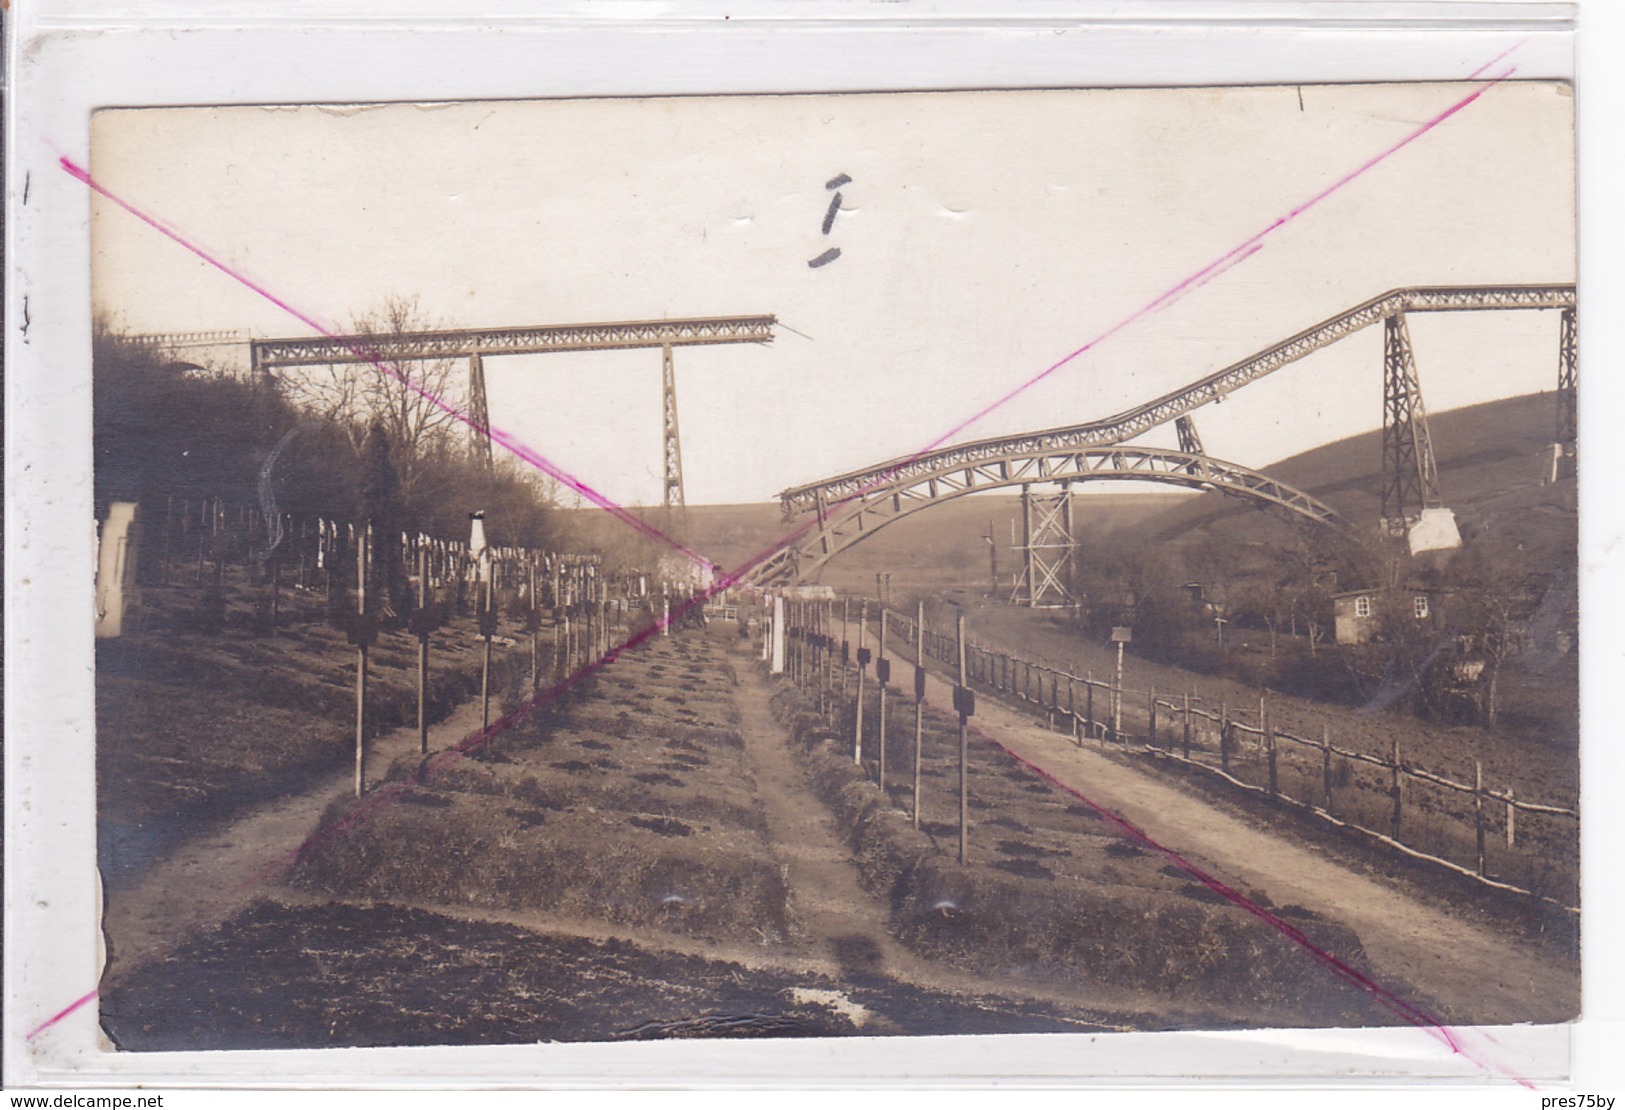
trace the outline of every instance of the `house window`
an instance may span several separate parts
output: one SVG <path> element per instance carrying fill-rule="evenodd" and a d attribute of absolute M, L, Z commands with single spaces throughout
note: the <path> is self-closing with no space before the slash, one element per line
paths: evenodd
<path fill-rule="evenodd" d="M 1367 596 L 1360 596 L 1355 599 L 1355 615 L 1359 618 L 1368 618 L 1371 614 L 1371 599 Z"/>
<path fill-rule="evenodd" d="M 1419 620 L 1426 619 L 1429 615 L 1429 603 L 1427 595 L 1416 595 L 1413 600 L 1413 610 L 1415 618 Z"/>

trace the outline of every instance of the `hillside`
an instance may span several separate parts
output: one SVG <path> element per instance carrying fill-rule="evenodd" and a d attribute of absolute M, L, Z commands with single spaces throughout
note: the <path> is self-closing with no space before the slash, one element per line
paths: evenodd
<path fill-rule="evenodd" d="M 1554 406 L 1552 394 L 1534 394 L 1433 414 L 1429 418 L 1443 503 L 1455 512 L 1464 540 L 1492 532 L 1505 544 L 1539 562 L 1560 559 L 1558 544 L 1572 553 L 1576 502 L 1575 482 L 1570 480 L 1547 486 L 1541 481 L 1549 458 Z M 1374 528 L 1380 516 L 1381 431 L 1375 431 L 1320 447 L 1265 468 L 1264 472 L 1322 499 L 1359 530 Z M 1250 544 L 1265 543 L 1290 528 L 1285 518 L 1215 492 L 1183 501 L 1142 522 L 1137 530 L 1147 543 L 1183 542 L 1197 531 Z"/>
<path fill-rule="evenodd" d="M 986 533 L 991 525 L 997 541 L 1000 578 L 1007 583 L 1016 563 L 1010 549 L 1013 527 L 1020 528 L 1021 504 L 1019 495 L 989 494 L 959 498 L 892 524 L 832 562 L 817 580 L 841 589 L 874 593 L 876 573 L 892 573 L 892 591 L 971 585 L 986 588 L 990 570 Z M 785 522 L 776 503 L 689 506 L 684 522 L 668 525 L 663 509 L 633 510 L 654 526 L 671 532 L 724 567 L 734 567 L 763 551 L 803 521 Z M 1189 500 L 1188 494 L 1091 494 L 1078 497 L 1075 509 L 1080 531 L 1091 532 L 1130 526 L 1162 511 L 1171 502 Z M 573 534 L 588 546 L 617 551 L 631 559 L 636 548 L 627 544 L 627 526 L 598 511 L 580 510 L 563 513 Z"/>
<path fill-rule="evenodd" d="M 1527 566 L 1545 569 L 1573 564 L 1576 483 L 1541 484 L 1552 432 L 1552 395 L 1536 393 L 1429 416 L 1445 505 L 1455 511 L 1464 539 L 1494 533 L 1497 545 L 1515 551 Z M 1016 568 L 1022 503 L 1015 493 L 990 493 L 953 500 L 895 523 L 833 561 L 816 580 L 840 589 L 874 593 L 876 573 L 891 573 L 893 594 L 961 587 L 987 589 L 991 571 L 986 533 L 992 527 L 1002 591 Z M 1094 539 L 1109 532 L 1131 542 L 1181 545 L 1202 536 L 1262 551 L 1287 540 L 1296 526 L 1293 519 L 1217 493 L 1194 495 L 1170 490 L 1164 494 L 1079 492 L 1075 503 L 1076 539 L 1087 548 Z M 1324 500 L 1359 530 L 1372 529 L 1380 515 L 1381 433 L 1372 432 L 1319 447 L 1266 468 L 1265 472 Z M 676 520 L 657 508 L 633 509 L 644 520 L 677 537 L 726 568 L 736 566 L 763 551 L 801 522 L 785 522 L 776 504 L 692 505 Z M 613 552 L 619 561 L 649 566 L 657 556 L 652 545 L 633 539 L 626 526 L 596 509 L 559 512 L 576 545 Z"/>

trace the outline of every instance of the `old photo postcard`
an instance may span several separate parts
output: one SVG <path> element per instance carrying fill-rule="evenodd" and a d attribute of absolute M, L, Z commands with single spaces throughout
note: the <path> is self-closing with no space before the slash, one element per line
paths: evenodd
<path fill-rule="evenodd" d="M 119 1052 L 627 1040 L 1566 1023 L 1579 1009 L 1575 173 L 1572 90 L 1494 66 L 1464 82 L 104 110 L 92 122 L 95 470 L 97 850 L 105 901 L 100 1027 Z"/>

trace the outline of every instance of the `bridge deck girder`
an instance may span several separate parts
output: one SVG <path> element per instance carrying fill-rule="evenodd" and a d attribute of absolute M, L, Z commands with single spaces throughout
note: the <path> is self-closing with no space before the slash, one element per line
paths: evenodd
<path fill-rule="evenodd" d="M 1219 401 L 1235 390 L 1347 336 L 1399 313 L 1573 309 L 1576 297 L 1574 284 L 1450 286 L 1396 288 L 1319 322 L 1274 345 L 1138 407 L 1098 421 L 964 443 L 893 460 L 785 491 L 779 496 L 787 514 L 811 510 L 815 501 L 835 504 L 873 487 L 883 487 L 943 468 L 969 466 L 1019 453 L 1106 446 L 1125 442 L 1204 405 Z"/>
<path fill-rule="evenodd" d="M 945 466 L 931 473 L 914 475 L 887 488 L 871 490 L 821 514 L 793 540 L 745 575 L 746 580 L 764 586 L 809 576 L 847 548 L 891 523 L 937 504 L 984 490 L 1033 484 L 1096 481 L 1150 481 L 1202 490 L 1213 490 L 1276 507 L 1325 525 L 1339 522 L 1335 511 L 1310 495 L 1262 473 L 1204 455 L 1145 446 L 1115 445 L 1091 448 L 1016 454 L 963 466 Z"/>

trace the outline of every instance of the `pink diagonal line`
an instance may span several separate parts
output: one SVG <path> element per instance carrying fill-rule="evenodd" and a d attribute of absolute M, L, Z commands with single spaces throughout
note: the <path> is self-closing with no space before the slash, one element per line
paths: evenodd
<path fill-rule="evenodd" d="M 25 1041 L 30 1041 L 68 1016 L 86 1004 L 98 997 L 98 990 L 93 989 L 32 1029 L 25 1036 Z"/>
<path fill-rule="evenodd" d="M 1401 150 L 1428 133 L 1480 98 L 1484 93 L 1517 72 L 1511 66 L 1412 131 L 1202 267 L 1169 288 L 1077 348 L 1025 380 L 944 432 L 865 488 L 835 504 L 842 505 L 888 479 L 899 469 L 937 448 L 1107 340 L 1151 314 L 1164 308 L 1256 251 L 1263 241 Z"/>
<path fill-rule="evenodd" d="M 903 467 L 937 447 L 1138 320 L 1165 307 L 1256 253 L 1267 237 L 1469 105 L 1514 72 L 1511 67 L 1231 249 L 1216 258 L 1078 348 L 953 427 L 857 491 L 835 503 L 836 509 L 868 493 Z M 98 193 L 215 268 L 321 334 L 336 339 L 336 331 L 276 295 L 244 273 L 202 249 L 166 223 L 108 190 L 65 156 L 59 160 L 64 169 Z M 715 564 L 633 515 L 506 432 L 490 427 L 483 429 L 492 440 L 581 493 L 642 534 L 668 544 L 702 566 L 718 571 Z M 801 538 L 822 521 L 814 517 L 729 572 L 717 575 L 711 586 L 673 613 L 670 620 L 740 581 L 749 571 Z M 600 663 L 595 662 L 482 733 L 474 733 L 454 750 L 463 751 L 470 740 L 477 740 L 476 748 L 509 724 L 534 712 L 546 699 L 576 683 Z M 470 427 L 476 426 L 467 414 L 418 386 L 369 350 L 355 350 L 356 355 L 393 376 Z M 642 634 L 616 647 L 617 652 L 642 640 Z"/>
<path fill-rule="evenodd" d="M 326 338 L 337 340 L 354 356 L 386 374 L 456 420 L 498 444 L 533 467 L 558 480 L 639 533 L 675 549 L 703 568 L 713 566 L 710 561 L 680 542 L 660 531 L 520 440 L 517 436 L 491 425 L 481 425 L 460 408 L 416 382 L 383 359 L 379 353 L 361 341 L 349 342 L 334 328 L 272 293 L 268 288 L 196 244 L 162 220 L 108 190 L 72 160 L 63 155 L 58 162 L 63 169 L 97 193 L 213 267 Z"/>
<path fill-rule="evenodd" d="M 1264 239 L 1478 99 L 1485 91 L 1511 76 L 1516 67 L 1511 67 L 1341 178 L 1059 360 L 977 411 L 859 490 L 833 504 L 838 509 L 886 481 L 901 468 L 938 447 L 1119 332 L 1172 303 L 1258 252 Z M 702 567 L 719 570 L 714 563 L 645 522 L 502 429 L 478 426 L 466 413 L 414 383 L 371 351 L 352 348 L 353 352 L 471 428 L 481 432 L 527 462 L 569 486 L 640 533 L 676 549 Z M 62 157 L 61 167 L 93 190 L 209 264 L 326 337 L 338 338 L 337 332 L 278 297 L 263 286 L 198 247 L 170 226 L 110 192 L 70 159 Z M 475 750 L 615 658 L 618 653 L 642 642 L 666 625 L 664 621 L 645 628 L 534 699 L 440 755 L 425 767 L 426 773 Z M 729 573 L 718 575 L 712 585 L 678 607 L 667 620 L 674 620 L 735 583 L 749 570 L 796 541 L 819 521 L 808 521 Z M 406 785 L 396 783 L 333 824 L 313 835 L 290 858 L 295 859 L 315 842 L 353 825 L 398 797 Z M 95 996 L 94 991 L 57 1016 L 52 1023 Z M 263 875 L 292 861 L 286 856 L 258 874 Z M 1516 45 L 1474 73 L 1482 72 Z"/>
<path fill-rule="evenodd" d="M 858 489 L 832 504 L 837 510 L 889 481 L 897 472 L 980 421 L 1097 346 L 1150 314 L 1160 311 L 1257 252 L 1263 240 L 1478 99 L 1484 92 L 1510 77 L 1516 68 L 1509 68 L 1228 251 L 1157 296 L 1098 335 L 964 419 Z M 382 361 L 375 351 L 351 345 L 352 353 L 393 377 L 453 417 L 574 490 L 639 533 L 679 551 L 697 565 L 712 571 L 719 570 L 713 562 L 641 519 L 504 430 L 491 426 L 480 427 L 469 415 Z M 99 194 L 325 337 L 339 338 L 337 331 L 276 295 L 260 283 L 201 248 L 165 222 L 106 189 L 85 170 L 64 156 L 58 161 L 65 170 Z M 745 573 L 800 539 L 819 523 L 816 519 L 801 524 L 732 571 L 719 577 L 728 587 L 736 584 Z"/>
<path fill-rule="evenodd" d="M 1143 319 L 1166 308 L 1257 253 L 1269 237 L 1479 99 L 1483 94 L 1515 73 L 1516 67 L 1509 67 L 1433 117 L 1227 251 L 1156 296 L 1079 347 L 1023 381 L 848 494 L 832 502 L 822 513 L 802 524 L 721 578 L 726 585 L 736 584 L 749 571 L 796 542 L 823 522 L 823 518 L 887 484 L 897 473 L 944 444 L 1104 342 Z"/>
<path fill-rule="evenodd" d="M 972 734 L 1054 786 L 1079 800 L 1127 837 L 1164 856 L 1215 893 L 1270 926 L 1335 975 L 1366 992 L 1399 1017 L 1425 1031 L 1480 1068 L 1491 1067 L 1525 1087 L 1535 1089 L 1528 1080 L 1496 1064 L 1487 1063 L 1466 1050 L 1461 1033 L 1396 994 L 1378 982 L 1316 945 L 1299 929 L 1150 836 L 1139 827 L 1027 759 L 973 724 Z"/>

